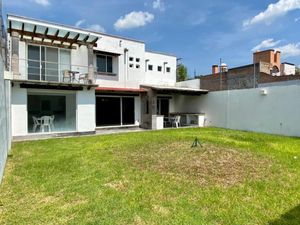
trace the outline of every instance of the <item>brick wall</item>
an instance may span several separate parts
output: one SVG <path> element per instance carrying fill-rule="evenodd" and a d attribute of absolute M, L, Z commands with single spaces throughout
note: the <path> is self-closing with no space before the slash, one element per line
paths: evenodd
<path fill-rule="evenodd" d="M 270 64 L 266 63 L 261 63 L 260 66 L 257 64 L 254 72 L 254 64 L 235 68 L 231 69 L 226 73 L 222 73 L 222 83 L 220 78 L 220 74 L 213 74 L 205 76 L 200 77 L 200 83 L 201 89 L 206 89 L 212 91 L 226 90 L 239 89 L 245 89 L 257 87 L 261 83 L 266 83 L 279 82 L 291 80 L 300 80 L 300 75 L 280 76 L 273 76 L 268 73 Z M 256 76 L 253 75 L 256 74 Z"/>

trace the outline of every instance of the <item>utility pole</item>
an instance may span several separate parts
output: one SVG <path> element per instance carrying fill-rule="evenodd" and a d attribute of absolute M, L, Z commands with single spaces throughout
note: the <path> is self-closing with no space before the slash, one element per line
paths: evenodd
<path fill-rule="evenodd" d="M 219 68 L 219 73 L 220 77 L 219 75 L 220 79 L 220 90 L 222 90 L 222 58 L 220 58 L 220 62 L 218 63 L 220 63 Z"/>

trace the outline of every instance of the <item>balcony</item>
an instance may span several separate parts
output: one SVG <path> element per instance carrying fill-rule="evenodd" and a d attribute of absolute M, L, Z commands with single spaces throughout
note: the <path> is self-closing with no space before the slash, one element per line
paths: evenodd
<path fill-rule="evenodd" d="M 89 70 L 88 66 L 77 65 L 63 62 L 60 63 L 54 60 L 50 61 L 46 61 L 33 59 L 27 60 L 23 59 L 19 59 L 18 64 L 19 72 L 16 74 L 11 72 L 9 76 L 6 76 L 6 79 L 10 79 L 16 82 L 21 82 L 23 87 L 30 88 L 36 87 L 42 88 L 45 86 L 53 86 L 58 87 L 54 89 L 66 89 L 63 87 L 72 87 L 69 89 L 76 90 L 82 90 L 83 87 L 96 87 L 94 73 L 94 68 L 92 68 L 92 74 Z"/>

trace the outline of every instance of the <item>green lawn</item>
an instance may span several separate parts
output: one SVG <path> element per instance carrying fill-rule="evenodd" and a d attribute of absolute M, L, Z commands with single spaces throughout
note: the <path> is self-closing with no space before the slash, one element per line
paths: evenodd
<path fill-rule="evenodd" d="M 15 143 L 9 157 L 3 182 L 0 188 L 0 224 L 138 224 L 193 224 L 214 225 L 218 224 L 241 225 L 267 224 L 272 225 L 300 225 L 300 138 L 293 138 L 212 128 L 202 129 L 181 129 L 100 136 L 67 138 Z M 199 137 L 203 142 L 202 148 L 190 148 L 195 137 Z"/>

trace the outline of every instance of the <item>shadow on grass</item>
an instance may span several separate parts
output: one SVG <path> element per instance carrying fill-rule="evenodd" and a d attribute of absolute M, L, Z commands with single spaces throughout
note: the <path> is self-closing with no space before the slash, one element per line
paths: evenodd
<path fill-rule="evenodd" d="M 273 221 L 269 222 L 269 225 L 300 225 L 300 205 L 299 205 L 294 208 L 288 211 L 282 215 L 281 216 L 281 217 Z"/>

